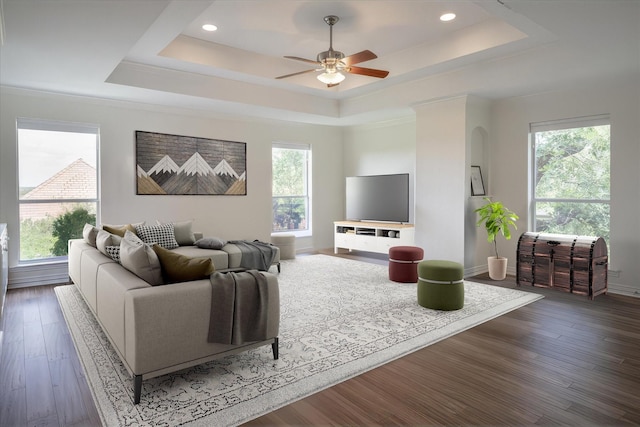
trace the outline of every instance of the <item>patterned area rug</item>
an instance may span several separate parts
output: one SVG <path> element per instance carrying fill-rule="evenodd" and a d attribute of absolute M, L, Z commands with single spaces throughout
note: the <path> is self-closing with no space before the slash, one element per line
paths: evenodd
<path fill-rule="evenodd" d="M 312 255 L 284 261 L 279 279 L 281 300 L 280 359 L 273 360 L 270 345 L 143 382 L 142 401 L 138 406 L 132 403 L 132 380 L 74 285 L 59 287 L 55 289 L 104 425 L 108 426 L 157 425 L 225 426 L 238 425 L 371 369 L 539 299 L 541 295 L 465 281 L 465 306 L 462 310 L 447 312 L 425 309 L 416 303 L 416 284 L 404 284 L 388 281 L 388 267 L 323 255 Z"/>

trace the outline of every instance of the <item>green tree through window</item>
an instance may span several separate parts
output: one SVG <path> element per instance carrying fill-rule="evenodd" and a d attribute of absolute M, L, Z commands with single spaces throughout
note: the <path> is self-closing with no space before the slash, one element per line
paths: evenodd
<path fill-rule="evenodd" d="M 309 189 L 310 150 L 308 146 L 284 145 L 274 144 L 272 151 L 272 177 L 273 231 L 304 231 L 310 229 L 310 223 L 309 206 L 310 202 Z"/>
<path fill-rule="evenodd" d="M 97 125 L 51 121 L 25 118 L 17 118 L 18 136 L 18 198 L 20 225 L 18 234 L 20 251 L 20 262 L 62 261 L 67 254 L 67 240 L 82 236 L 82 228 L 86 222 L 95 224 L 99 209 L 98 175 L 99 131 Z"/>
<path fill-rule="evenodd" d="M 68 253 L 68 241 L 71 239 L 83 238 L 83 229 L 85 224 L 95 224 L 96 220 L 95 214 L 90 214 L 88 210 L 83 208 L 77 208 L 72 211 L 65 213 L 54 220 L 52 226 L 52 236 L 56 238 L 51 251 L 56 256 L 66 256 Z"/>
<path fill-rule="evenodd" d="M 588 120 L 581 119 L 578 126 L 567 122 L 556 124 L 532 125 L 533 167 L 533 229 L 540 232 L 596 236 L 602 237 L 609 242 L 610 180 L 610 127 L 607 119 L 593 119 L 594 124 L 589 126 Z M 555 129 L 544 129 L 549 126 Z"/>

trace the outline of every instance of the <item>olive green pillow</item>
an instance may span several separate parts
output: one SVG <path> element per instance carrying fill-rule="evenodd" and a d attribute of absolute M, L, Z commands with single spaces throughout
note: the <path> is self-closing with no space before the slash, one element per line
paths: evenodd
<path fill-rule="evenodd" d="M 166 282 L 170 283 L 183 282 L 202 279 L 210 276 L 215 270 L 213 262 L 210 258 L 204 257 L 190 258 L 166 249 L 157 244 L 153 244 L 153 249 L 159 258 L 164 278 Z"/>
<path fill-rule="evenodd" d="M 130 224 L 122 225 L 111 225 L 103 224 L 102 229 L 110 233 L 120 237 L 124 237 L 125 233 L 127 230 L 132 232 L 136 235 L 136 231 L 134 225 Z"/>

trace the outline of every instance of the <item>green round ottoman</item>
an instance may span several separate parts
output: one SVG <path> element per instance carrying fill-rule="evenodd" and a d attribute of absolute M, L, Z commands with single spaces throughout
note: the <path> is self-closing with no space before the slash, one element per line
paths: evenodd
<path fill-rule="evenodd" d="M 463 277 L 464 273 L 463 266 L 456 262 L 444 260 L 425 260 L 418 263 L 418 273 L 417 294 L 418 304 L 427 308 L 439 310 L 456 310 L 462 308 L 464 304 L 464 286 Z"/>

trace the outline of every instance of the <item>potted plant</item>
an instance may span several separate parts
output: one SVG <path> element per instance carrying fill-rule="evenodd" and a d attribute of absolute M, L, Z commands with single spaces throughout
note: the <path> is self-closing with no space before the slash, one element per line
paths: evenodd
<path fill-rule="evenodd" d="M 505 257 L 500 257 L 498 253 L 496 238 L 501 233 L 507 241 L 511 239 L 511 232 L 509 227 L 517 228 L 515 221 L 519 219 L 518 215 L 507 208 L 499 201 L 492 202 L 489 198 L 485 197 L 486 204 L 475 210 L 479 214 L 480 218 L 476 225 L 484 225 L 487 232 L 487 239 L 489 243 L 494 243 L 495 256 L 488 257 L 489 277 L 494 280 L 503 280 L 506 276 L 507 263 L 508 259 Z"/>

